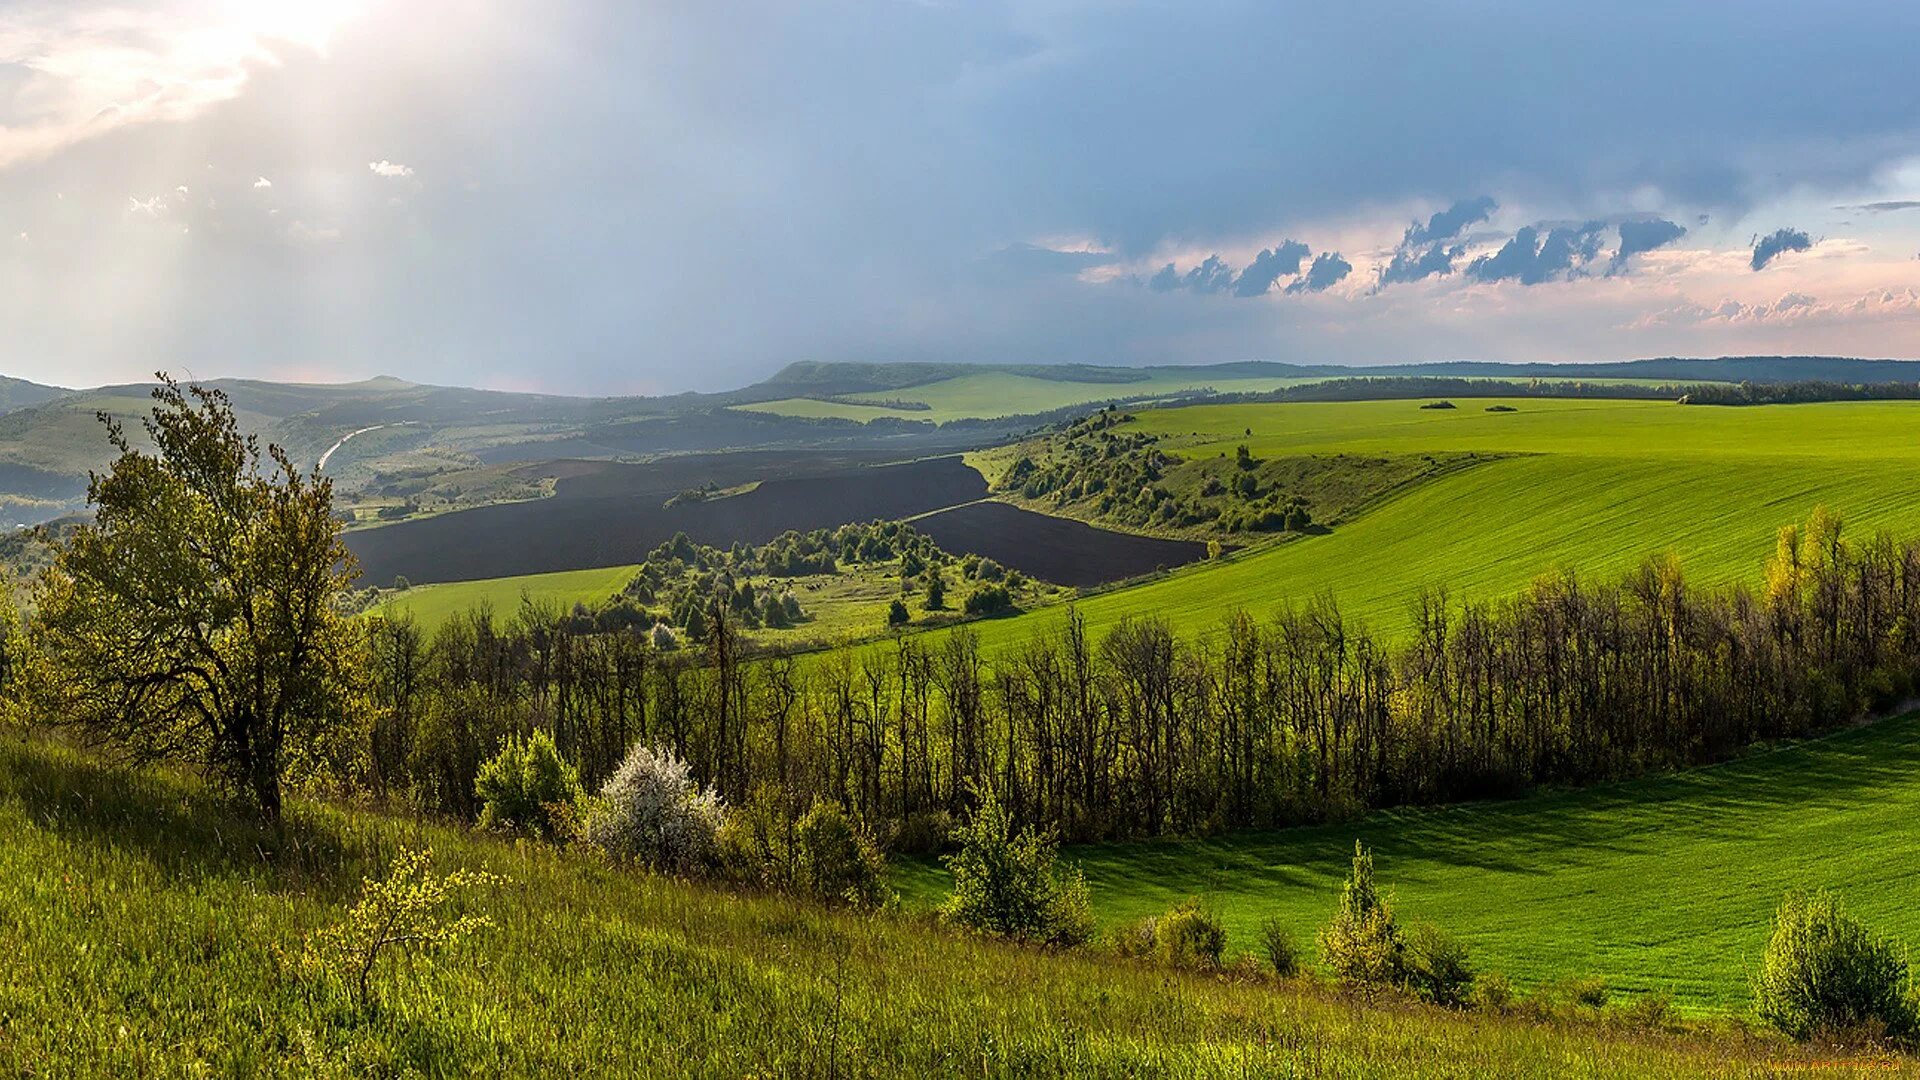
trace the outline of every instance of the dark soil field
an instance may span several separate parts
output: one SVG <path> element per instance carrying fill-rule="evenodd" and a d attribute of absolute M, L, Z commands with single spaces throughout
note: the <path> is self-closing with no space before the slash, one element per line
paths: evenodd
<path fill-rule="evenodd" d="M 680 531 L 707 545 L 760 544 L 790 529 L 803 531 L 860 521 L 906 517 L 980 498 L 987 493 L 984 479 L 956 457 L 889 465 L 854 465 L 846 455 L 753 455 L 671 459 L 656 465 L 558 462 L 556 495 L 544 500 L 489 506 L 349 533 L 346 541 L 362 565 L 363 582 L 384 584 L 401 575 L 418 584 L 620 565 L 642 561 L 648 551 Z M 746 494 L 664 507 L 668 495 L 709 482 L 727 488 L 771 473 L 777 475 Z"/>
<path fill-rule="evenodd" d="M 1206 558 L 1205 543 L 1162 539 L 1100 529 L 1075 520 L 1045 515 L 1000 502 L 980 502 L 920 518 L 912 523 L 948 552 L 976 552 L 1031 576 L 1062 585 L 1078 587 L 1109 583 Z"/>

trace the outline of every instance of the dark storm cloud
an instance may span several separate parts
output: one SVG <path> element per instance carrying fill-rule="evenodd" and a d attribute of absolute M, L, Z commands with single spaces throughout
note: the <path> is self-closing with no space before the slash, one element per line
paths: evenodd
<path fill-rule="evenodd" d="M 1411 248 L 1419 245 L 1456 238 L 1467 227 L 1487 220 L 1497 207 L 1496 201 L 1488 195 L 1472 199 L 1458 201 L 1445 210 L 1434 213 L 1425 226 L 1415 223 L 1408 228 L 1402 242 L 1403 248 Z"/>
<path fill-rule="evenodd" d="M 1236 278 L 1234 270 L 1215 253 L 1209 256 L 1200 264 L 1191 268 L 1183 275 L 1169 262 L 1148 281 L 1149 288 L 1158 292 L 1170 292 L 1182 289 L 1201 294 L 1212 294 L 1225 291 L 1232 287 Z"/>
<path fill-rule="evenodd" d="M 1440 244 L 1434 244 L 1425 248 L 1411 251 L 1404 248 L 1396 251 L 1388 265 L 1379 270 L 1378 287 L 1384 287 L 1391 284 L 1415 282 L 1431 276 L 1442 276 L 1452 272 L 1455 262 L 1464 252 L 1464 246 L 1447 247 Z"/>
<path fill-rule="evenodd" d="M 1760 238 L 1754 243 L 1750 265 L 1753 271 L 1761 270 L 1781 254 L 1791 251 L 1796 252 L 1806 251 L 1812 246 L 1807 232 L 1788 227 L 1784 227 L 1767 236 Z"/>
<path fill-rule="evenodd" d="M 1686 234 L 1687 229 L 1674 222 L 1662 219 L 1621 221 L 1618 226 L 1619 243 L 1609 273 L 1624 272 L 1628 261 L 1634 255 L 1657 249 L 1678 239 Z"/>
<path fill-rule="evenodd" d="M 1324 252 L 1316 257 L 1306 273 L 1289 285 L 1285 291 L 1289 295 L 1323 291 L 1347 277 L 1353 269 L 1351 264 L 1336 252 Z"/>
<path fill-rule="evenodd" d="M 1523 227 L 1494 254 L 1477 258 L 1467 267 L 1466 276 L 1481 282 L 1516 281 L 1524 285 L 1534 285 L 1571 276 L 1597 256 L 1604 223 L 1588 222 L 1581 225 L 1552 227 L 1542 239 L 1537 226 Z"/>
<path fill-rule="evenodd" d="M 1464 245 L 1456 244 L 1450 246 L 1445 242 L 1457 238 L 1468 227 L 1487 220 L 1497 207 L 1496 201 L 1488 195 L 1457 201 L 1449 207 L 1432 215 L 1424 225 L 1417 221 L 1409 225 L 1388 264 L 1379 270 L 1376 289 L 1393 284 L 1414 282 L 1433 276 L 1443 276 L 1452 273 L 1456 261 L 1465 250 Z"/>
<path fill-rule="evenodd" d="M 1251 297 L 1263 295 L 1268 292 L 1279 277 L 1298 273 L 1301 263 L 1310 253 L 1307 245 L 1290 239 L 1282 242 L 1276 249 L 1262 250 L 1255 259 L 1239 276 L 1234 291 L 1237 297 Z"/>

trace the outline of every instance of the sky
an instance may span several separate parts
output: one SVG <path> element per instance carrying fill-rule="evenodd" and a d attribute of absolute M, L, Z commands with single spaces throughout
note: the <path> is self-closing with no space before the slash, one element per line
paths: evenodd
<path fill-rule="evenodd" d="M 587 394 L 724 390 L 801 360 L 1200 363 L 1249 359 L 1364 364 L 1460 359 L 1563 361 L 1768 352 L 1920 357 L 1920 5 L 1881 3 L 1271 3 L 879 0 L 719 4 L 596 0 L 0 0 L 0 373 L 76 387 L 172 373 L 329 381 L 389 374 L 420 381 Z"/>

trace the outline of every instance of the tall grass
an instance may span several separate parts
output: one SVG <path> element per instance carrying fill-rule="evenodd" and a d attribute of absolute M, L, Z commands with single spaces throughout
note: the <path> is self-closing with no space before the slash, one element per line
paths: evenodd
<path fill-rule="evenodd" d="M 615 869 L 532 842 L 511 843 L 375 812 L 295 802 L 283 837 L 253 828 L 189 780 L 118 771 L 65 748 L 0 742 L 0 1073 L 44 1075 L 587 1075 L 736 1076 L 1761 1075 L 1772 1058 L 1800 1058 L 1777 1041 L 1740 1033 L 1644 1034 L 1446 1012 L 1400 1002 L 1364 1005 L 1309 987 L 1175 973 L 1090 953 L 1060 954 L 955 936 L 913 919 L 846 915 L 775 897 L 745 896 Z M 432 846 L 442 869 L 484 869 L 512 879 L 484 903 L 497 927 L 442 961 L 383 967 L 368 1008 L 305 980 L 293 959 L 308 932 L 331 923 L 402 847 Z"/>

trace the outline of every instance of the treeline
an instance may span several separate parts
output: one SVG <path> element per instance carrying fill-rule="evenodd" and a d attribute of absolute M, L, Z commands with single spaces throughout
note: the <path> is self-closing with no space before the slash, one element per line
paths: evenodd
<path fill-rule="evenodd" d="M 1800 381 L 1772 383 L 1709 384 L 1689 387 L 1680 401 L 1684 404 L 1733 405 L 1794 404 L 1834 401 L 1890 400 L 1920 400 L 1920 383 L 1897 382 L 1854 384 L 1820 381 Z"/>
<path fill-rule="evenodd" d="M 484 613 L 453 621 L 430 640 L 406 622 L 379 624 L 374 641 L 374 716 L 364 780 L 377 790 L 470 817 L 476 770 L 507 735 L 546 730 L 590 787 L 604 780 L 635 741 L 669 747 L 733 804 L 773 799 L 791 808 L 834 799 L 901 850 L 934 845 L 981 788 L 997 790 L 1015 819 L 1077 840 L 1280 825 L 1348 816 L 1370 808 L 1501 795 L 1543 784 L 1584 784 L 1718 759 L 1758 740 L 1814 734 L 1905 699 L 1920 672 L 1920 543 L 1843 541 L 1838 520 L 1818 512 L 1807 527 L 1784 530 L 1763 589 L 1694 587 L 1672 561 L 1652 561 L 1620 580 L 1593 583 L 1570 572 L 1543 578 L 1509 600 L 1456 604 L 1438 592 L 1420 598 L 1410 639 L 1390 642 L 1344 615 L 1330 598 L 1282 611 L 1268 622 L 1233 612 L 1216 633 L 1185 641 L 1152 615 L 1128 620 L 1098 637 L 1071 610 L 1057 628 L 987 656 L 969 630 L 808 657 L 748 656 L 730 619 L 716 617 L 699 646 L 662 654 L 640 633 L 581 634 L 531 616 L 498 626 Z"/>

